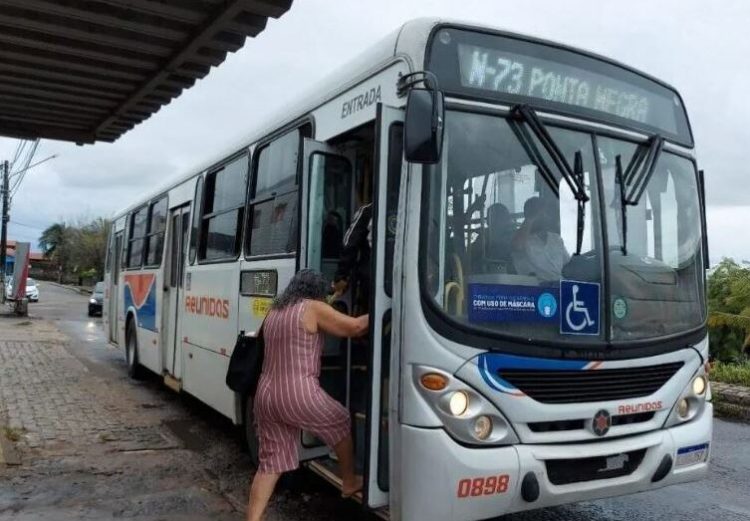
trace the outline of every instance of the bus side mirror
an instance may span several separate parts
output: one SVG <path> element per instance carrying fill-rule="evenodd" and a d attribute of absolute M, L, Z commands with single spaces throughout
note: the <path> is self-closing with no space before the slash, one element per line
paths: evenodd
<path fill-rule="evenodd" d="M 404 132 L 404 148 L 406 160 L 413 163 L 426 164 L 434 164 L 440 161 L 442 148 L 444 125 L 444 99 L 442 91 L 414 88 L 408 92 Z"/>

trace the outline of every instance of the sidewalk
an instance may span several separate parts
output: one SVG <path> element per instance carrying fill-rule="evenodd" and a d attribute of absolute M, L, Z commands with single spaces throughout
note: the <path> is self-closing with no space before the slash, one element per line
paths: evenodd
<path fill-rule="evenodd" d="M 192 426 L 172 392 L 156 390 L 150 382 L 132 383 L 121 368 L 101 368 L 75 354 L 85 347 L 63 334 L 53 321 L 2 316 L 0 320 L 0 489 L 0 520 L 33 521 L 44 519 L 67 521 L 83 519 L 130 519 L 134 521 L 203 521 L 207 520 L 238 521 L 239 515 L 216 477 L 208 477 L 203 455 L 186 449 L 185 442 L 167 426 L 172 422 L 182 422 L 188 430 Z M 102 342 L 89 347 L 105 354 L 110 347 Z M 208 460 L 221 465 L 227 457 Z M 240 494 L 237 506 L 247 501 Z M 201 443 L 210 449 L 212 443 Z"/>
<path fill-rule="evenodd" d="M 166 439 L 161 432 L 148 428 L 150 421 L 138 412 L 139 407 L 119 393 L 116 386 L 90 373 L 87 367 L 65 349 L 65 338 L 51 322 L 39 319 L 1 317 L 0 322 L 0 435 L 9 434 L 18 450 L 25 458 L 60 456 L 77 452 L 81 450 L 106 452 L 111 450 L 158 449 L 174 445 L 174 441 Z"/>

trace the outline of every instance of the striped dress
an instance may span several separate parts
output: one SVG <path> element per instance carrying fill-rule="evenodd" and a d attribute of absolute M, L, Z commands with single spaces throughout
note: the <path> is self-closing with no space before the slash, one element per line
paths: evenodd
<path fill-rule="evenodd" d="M 305 330 L 302 320 L 307 302 L 303 300 L 296 304 L 279 310 L 271 310 L 264 321 L 263 332 L 265 346 L 263 366 L 254 402 L 255 425 L 259 440 L 259 473 L 279 473 L 299 468 L 298 452 L 302 430 L 312 433 L 332 448 L 350 433 L 350 417 L 347 410 L 320 387 L 319 379 L 324 336 L 322 332 L 311 334 Z"/>

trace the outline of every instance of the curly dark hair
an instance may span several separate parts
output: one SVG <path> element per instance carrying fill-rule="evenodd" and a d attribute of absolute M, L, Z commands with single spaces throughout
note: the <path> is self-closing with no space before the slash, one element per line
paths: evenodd
<path fill-rule="evenodd" d="M 284 291 L 273 300 L 272 308 L 278 310 L 297 303 L 302 299 L 321 300 L 325 299 L 328 294 L 330 285 L 321 272 L 311 269 L 303 269 L 295 274 Z"/>

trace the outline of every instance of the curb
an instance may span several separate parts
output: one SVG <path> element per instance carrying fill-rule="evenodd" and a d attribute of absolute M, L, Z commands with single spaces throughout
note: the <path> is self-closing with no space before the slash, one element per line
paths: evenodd
<path fill-rule="evenodd" d="M 750 388 L 719 382 L 712 382 L 713 401 L 717 415 L 722 417 L 749 422 L 750 422 Z"/>
<path fill-rule="evenodd" d="M 44 283 L 74 292 L 85 296 L 90 294 L 92 291 L 88 290 L 74 286 L 66 285 L 50 281 L 46 281 L 40 280 L 40 282 Z"/>

